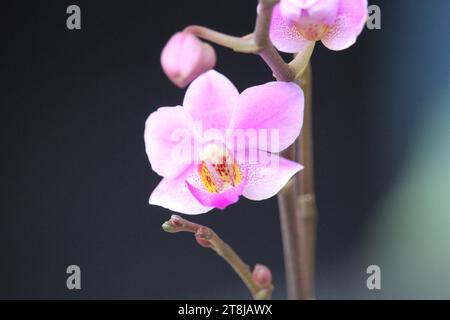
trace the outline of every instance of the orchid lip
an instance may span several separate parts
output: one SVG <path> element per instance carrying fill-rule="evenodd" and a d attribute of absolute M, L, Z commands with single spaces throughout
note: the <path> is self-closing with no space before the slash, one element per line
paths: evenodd
<path fill-rule="evenodd" d="M 298 32 L 306 39 L 310 41 L 318 41 L 322 39 L 328 32 L 330 28 L 328 25 L 322 24 L 318 24 L 320 25 L 308 25 L 307 27 L 303 26 L 297 26 Z"/>
<path fill-rule="evenodd" d="M 204 206 L 213 207 L 223 210 L 230 205 L 236 203 L 243 192 L 246 185 L 247 173 L 242 171 L 242 168 L 238 165 L 232 152 L 221 141 L 210 141 L 203 146 L 200 155 L 200 162 L 197 166 L 196 175 L 190 179 L 186 180 L 186 184 L 191 194 Z"/>
<path fill-rule="evenodd" d="M 206 143 L 203 148 L 200 157 L 201 162 L 198 166 L 198 173 L 201 181 L 206 190 L 211 193 L 221 193 L 237 186 L 242 182 L 242 173 L 231 151 L 222 143 L 217 141 Z"/>

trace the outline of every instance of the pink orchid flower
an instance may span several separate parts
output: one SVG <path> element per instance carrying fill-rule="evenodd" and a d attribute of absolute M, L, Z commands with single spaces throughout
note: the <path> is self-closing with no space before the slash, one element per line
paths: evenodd
<path fill-rule="evenodd" d="M 367 0 L 281 0 L 280 4 L 275 6 L 272 19 L 270 34 L 271 39 L 276 48 L 283 52 L 294 53 L 303 51 L 311 41 L 321 41 L 327 48 L 337 51 L 347 49 L 355 43 L 357 38 L 362 31 L 368 15 Z"/>
<path fill-rule="evenodd" d="M 150 197 L 149 204 L 161 206 L 176 212 L 187 214 L 199 214 L 207 212 L 214 208 L 223 209 L 237 201 L 241 195 L 252 200 L 264 200 L 276 195 L 292 176 L 303 168 L 300 164 L 284 159 L 276 154 L 290 146 L 300 134 L 303 120 L 304 94 L 295 83 L 273 82 L 249 88 L 240 94 L 234 85 L 224 75 L 212 70 L 195 79 L 187 90 L 182 106 L 160 108 L 147 118 L 144 137 L 147 154 L 153 170 L 163 178 Z"/>

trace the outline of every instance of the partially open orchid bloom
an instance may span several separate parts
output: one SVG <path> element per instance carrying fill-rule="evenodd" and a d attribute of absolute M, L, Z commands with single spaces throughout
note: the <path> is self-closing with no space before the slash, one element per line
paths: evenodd
<path fill-rule="evenodd" d="M 195 79 L 187 90 L 182 106 L 164 107 L 151 114 L 146 122 L 145 135 L 146 151 L 153 170 L 164 178 L 150 196 L 150 204 L 164 207 L 173 211 L 188 214 L 199 214 L 207 212 L 214 208 L 223 209 L 237 201 L 241 195 L 252 200 L 263 200 L 276 195 L 292 176 L 303 168 L 300 164 L 285 159 L 275 154 L 280 152 L 290 146 L 300 134 L 303 120 L 304 94 L 295 83 L 273 82 L 249 88 L 240 94 L 233 84 L 224 75 L 212 70 Z"/>
<path fill-rule="evenodd" d="M 367 18 L 367 0 L 281 0 L 280 4 L 275 6 L 272 19 L 270 35 L 272 41 L 279 51 L 290 53 L 294 53 L 302 51 L 306 48 L 311 41 L 321 41 L 327 48 L 337 51 L 346 49 L 354 44 L 357 38 L 362 31 Z"/>
<path fill-rule="evenodd" d="M 203 73 L 214 68 L 216 61 L 216 55 L 214 49 L 208 44 L 203 42 L 193 35 L 185 32 L 178 32 L 172 36 L 164 48 L 161 55 L 161 64 L 164 71 L 170 80 L 179 87 L 184 88 L 196 78 Z"/>

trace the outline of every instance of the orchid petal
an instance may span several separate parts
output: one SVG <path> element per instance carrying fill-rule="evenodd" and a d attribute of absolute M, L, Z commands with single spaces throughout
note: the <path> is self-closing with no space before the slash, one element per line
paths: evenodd
<path fill-rule="evenodd" d="M 310 41 L 303 37 L 293 22 L 281 14 L 280 5 L 276 5 L 274 8 L 271 23 L 270 34 L 270 38 L 276 48 L 280 51 L 288 53 L 295 53 L 303 51 L 308 45 Z"/>
<path fill-rule="evenodd" d="M 258 137 L 257 146 L 258 149 L 272 152 L 280 152 L 290 146 L 299 135 L 302 127 L 304 106 L 304 96 L 303 92 L 299 86 L 293 83 L 279 82 L 271 82 L 263 85 L 252 87 L 242 92 L 239 98 L 238 106 L 234 111 L 230 126 L 230 134 L 235 135 L 240 132 L 251 131 Z M 243 149 L 245 146 L 239 145 L 233 149 Z M 264 133 L 266 140 L 260 137 Z M 251 146 L 256 147 L 253 143 Z"/>
<path fill-rule="evenodd" d="M 243 191 L 244 187 L 242 184 L 236 187 L 230 189 L 221 193 L 210 193 L 201 189 L 196 188 L 187 182 L 188 187 L 193 196 L 198 200 L 198 202 L 205 206 L 211 206 L 223 210 L 227 207 L 237 202 L 239 198 Z"/>
<path fill-rule="evenodd" d="M 248 167 L 248 182 L 243 193 L 244 196 L 249 199 L 258 201 L 270 198 L 277 194 L 289 181 L 295 174 L 303 169 L 303 166 L 297 163 L 278 156 L 273 154 L 267 154 L 266 161 L 261 163 L 252 165 Z"/>
<path fill-rule="evenodd" d="M 150 205 L 158 205 L 175 212 L 192 215 L 196 215 L 208 212 L 212 209 L 212 207 L 204 206 L 195 198 L 189 190 L 186 180 L 194 171 L 196 167 L 192 166 L 185 172 L 176 178 L 174 179 L 163 178 L 151 195 L 149 201 Z"/>
<path fill-rule="evenodd" d="M 183 107 L 190 112 L 194 121 L 200 121 L 203 130 L 216 129 L 224 132 L 229 124 L 231 116 L 236 105 L 239 95 L 238 91 L 228 78 L 214 70 L 205 73 L 192 82 L 187 91 L 183 103 Z"/>
<path fill-rule="evenodd" d="M 181 107 L 162 107 L 150 115 L 146 121 L 144 137 L 146 151 L 153 170 L 161 176 L 169 178 L 175 178 L 186 169 L 192 163 L 191 151 L 186 149 L 185 153 L 180 155 L 179 150 L 183 139 L 186 141 L 182 145 L 191 146 L 193 142 L 194 132 L 194 124 L 191 116 L 188 111 Z"/>
<path fill-rule="evenodd" d="M 328 25 L 333 23 L 336 18 L 338 12 L 340 0 L 320 0 L 308 9 L 308 14 L 315 22 Z"/>
<path fill-rule="evenodd" d="M 322 39 L 323 44 L 329 49 L 337 51 L 346 49 L 353 45 L 356 42 L 357 38 L 364 28 L 367 17 L 367 0 L 341 0 L 337 18 L 335 22 L 326 35 Z"/>

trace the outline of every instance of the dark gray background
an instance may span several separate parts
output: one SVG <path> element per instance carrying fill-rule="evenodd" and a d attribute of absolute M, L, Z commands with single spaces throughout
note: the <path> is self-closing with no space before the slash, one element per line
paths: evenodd
<path fill-rule="evenodd" d="M 2 5 L 1 34 L 1 71 L 0 118 L 1 122 L 0 265 L 0 298 L 114 299 L 119 298 L 159 299 L 174 298 L 249 298 L 246 289 L 228 266 L 212 252 L 198 247 L 190 234 L 168 235 L 159 227 L 171 215 L 166 209 L 147 205 L 149 195 L 160 179 L 151 169 L 144 151 L 143 133 L 146 117 L 159 106 L 180 104 L 185 92 L 174 87 L 164 76 L 159 63 L 161 49 L 172 34 L 189 24 L 202 24 L 231 34 L 243 35 L 252 31 L 256 10 L 256 0 L 220 1 L 93 1 L 9 1 Z M 338 54 L 319 46 L 313 58 L 314 84 L 314 116 L 317 192 L 319 212 L 317 277 L 319 298 L 377 298 L 383 295 L 365 290 L 365 267 L 375 262 L 369 251 L 361 260 L 363 232 L 376 214 L 376 206 L 399 172 L 414 141 L 413 136 L 428 109 L 424 104 L 432 87 L 448 91 L 449 51 L 450 3 L 446 1 L 371 0 L 382 8 L 382 31 L 365 31 L 355 46 Z M 192 219 L 212 227 L 237 250 L 249 264 L 264 263 L 274 269 L 275 298 L 284 298 L 284 268 L 276 198 L 262 202 L 241 201 L 224 212 L 216 211 Z M 270 72 L 258 57 L 238 54 L 218 47 L 217 69 L 229 77 L 240 90 L 272 80 Z M 82 31 L 68 31 L 65 24 L 67 6 L 73 3 L 82 8 Z M 66 266 L 78 264 L 82 270 L 82 291 L 66 290 Z"/>

